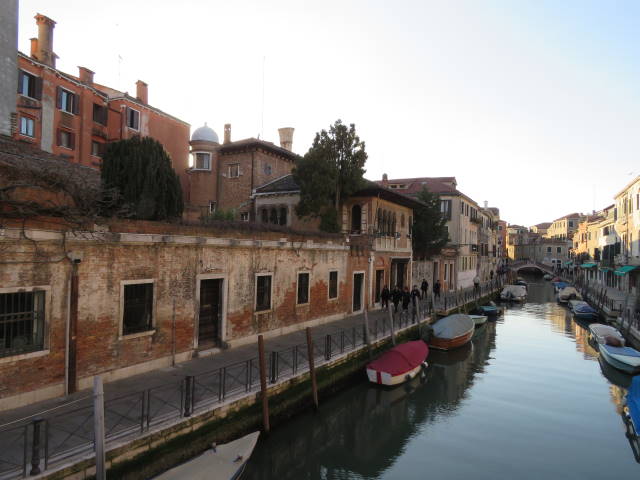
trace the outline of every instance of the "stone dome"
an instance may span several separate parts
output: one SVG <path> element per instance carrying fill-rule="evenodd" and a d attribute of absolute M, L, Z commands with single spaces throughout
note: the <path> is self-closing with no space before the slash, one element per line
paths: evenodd
<path fill-rule="evenodd" d="M 193 133 L 191 137 L 191 141 L 204 141 L 216 143 L 219 143 L 219 139 L 217 134 L 212 128 L 208 127 L 205 122 L 205 125 L 196 129 Z"/>

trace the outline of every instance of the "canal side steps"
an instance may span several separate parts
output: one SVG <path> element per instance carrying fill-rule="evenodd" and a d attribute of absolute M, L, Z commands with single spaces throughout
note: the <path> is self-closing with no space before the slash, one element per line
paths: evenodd
<path fill-rule="evenodd" d="M 214 442 L 224 443 L 262 427 L 261 395 L 259 389 L 258 362 L 256 358 L 184 378 L 178 382 L 108 400 L 105 406 L 107 441 L 106 467 L 110 478 L 127 479 L 148 478 L 204 451 Z M 63 405 L 55 415 L 41 418 L 30 417 L 29 422 L 18 424 L 11 430 L 4 428 L 0 432 L 16 451 L 12 458 L 16 468 L 11 471 L 0 471 L 0 480 L 19 478 L 74 479 L 91 478 L 95 473 L 91 406 Z M 386 315 L 372 314 L 369 327 L 371 350 L 367 348 L 364 328 L 350 328 L 314 338 L 314 356 L 319 394 L 324 398 L 351 385 L 361 376 L 368 361 L 391 346 L 391 330 L 385 321 Z M 305 345 L 269 352 L 266 359 L 271 425 L 276 425 L 312 405 L 311 384 Z M 409 316 L 400 314 L 395 332 L 397 342 L 419 338 L 433 318 L 427 316 L 417 323 Z M 475 299 L 456 308 L 471 308 L 477 304 Z M 0 452 L 0 461 L 5 461 L 7 451 Z M 460 294 L 457 299 L 463 301 L 467 298 Z"/>

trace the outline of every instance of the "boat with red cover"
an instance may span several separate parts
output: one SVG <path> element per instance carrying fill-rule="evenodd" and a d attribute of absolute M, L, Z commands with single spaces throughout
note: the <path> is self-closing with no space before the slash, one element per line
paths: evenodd
<path fill-rule="evenodd" d="M 427 365 L 425 361 L 428 355 L 429 351 L 427 344 L 422 339 L 401 344 L 386 352 L 378 358 L 367 365 L 366 370 L 369 380 L 373 383 L 392 386 L 400 384 L 415 377 L 421 371 L 419 370 Z"/>

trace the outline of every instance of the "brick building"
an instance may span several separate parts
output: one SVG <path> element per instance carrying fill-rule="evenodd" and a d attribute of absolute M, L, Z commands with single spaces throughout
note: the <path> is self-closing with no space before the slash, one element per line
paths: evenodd
<path fill-rule="evenodd" d="M 28 189 L 4 189 L 0 246 L 0 411 L 89 387 L 96 373 L 109 381 L 164 367 L 201 355 L 255 341 L 258 334 L 276 335 L 352 315 L 376 304 L 382 283 L 407 284 L 411 277 L 411 245 L 409 235 L 414 201 L 373 184 L 345 201 L 343 208 L 343 234 L 302 233 L 280 226 L 269 229 L 270 225 L 191 226 L 127 220 L 93 219 L 72 224 L 64 217 L 21 217 L 18 212 L 3 208 L 16 202 L 42 199 L 73 209 L 78 200 L 71 186 L 100 188 L 98 171 L 72 163 L 23 143 L 0 136 L 0 188 L 31 174 L 30 165 L 44 172 L 35 194 Z M 56 197 L 57 178 L 45 173 L 61 170 L 69 190 Z"/>
<path fill-rule="evenodd" d="M 291 172 L 298 156 L 291 151 L 292 144 L 293 128 L 279 128 L 281 146 L 263 140 L 252 138 L 235 141 L 231 141 L 231 124 L 225 124 L 223 144 L 220 144 L 218 134 L 206 124 L 193 132 L 190 143 L 190 148 L 192 159 L 190 168 L 186 172 L 187 184 L 186 197 L 187 209 L 184 216 L 194 221 L 217 210 L 232 211 L 237 220 L 250 221 L 253 210 L 251 195 L 256 188 Z"/>
<path fill-rule="evenodd" d="M 183 190 L 186 186 L 185 170 L 188 166 L 188 156 L 189 124 L 148 104 L 148 85 L 140 80 L 136 83 L 136 97 L 94 82 L 94 72 L 85 67 L 80 67 L 77 77 L 56 69 L 56 55 L 53 50 L 53 33 L 56 22 L 45 16 L 39 14 L 35 16 L 38 27 L 38 38 L 31 38 L 31 51 L 29 56 L 18 51 L 17 117 L 13 137 L 37 145 L 43 150 L 61 156 L 71 162 L 99 169 L 106 142 L 129 138 L 134 135 L 149 136 L 159 141 L 171 157 L 174 169 L 181 178 Z"/>

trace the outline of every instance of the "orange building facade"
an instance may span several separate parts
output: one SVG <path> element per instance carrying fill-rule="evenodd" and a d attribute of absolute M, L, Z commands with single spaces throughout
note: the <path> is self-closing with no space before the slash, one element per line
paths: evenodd
<path fill-rule="evenodd" d="M 171 157 L 174 168 L 181 178 L 183 189 L 186 185 L 185 172 L 188 167 L 189 141 L 189 124 L 148 105 L 148 85 L 141 81 L 137 81 L 135 98 L 126 93 L 94 83 L 94 72 L 84 67 L 79 67 L 78 77 L 59 71 L 55 66 L 57 56 L 53 51 L 53 30 L 56 22 L 47 17 L 39 14 L 35 16 L 38 27 L 38 38 L 31 38 L 31 56 L 18 52 L 18 81 L 17 112 L 13 135 L 15 139 L 35 144 L 43 150 L 63 157 L 72 162 L 94 168 L 100 168 L 106 143 L 136 136 L 149 136 L 159 141 Z"/>

